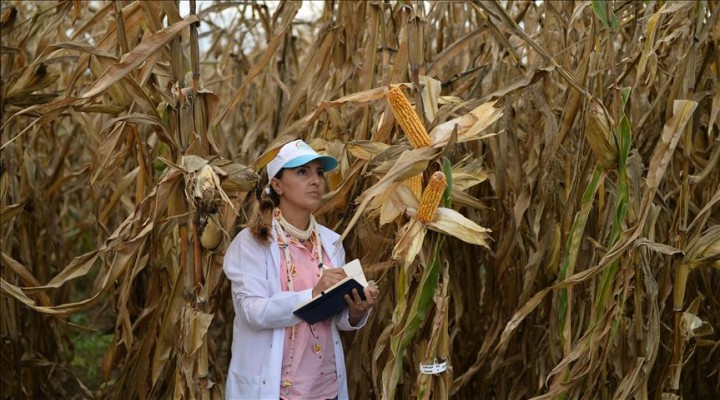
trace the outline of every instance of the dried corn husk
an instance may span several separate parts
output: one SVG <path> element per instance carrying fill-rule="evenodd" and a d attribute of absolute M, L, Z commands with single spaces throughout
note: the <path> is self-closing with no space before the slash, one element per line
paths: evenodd
<path fill-rule="evenodd" d="M 202 232 L 201 237 L 201 243 L 203 247 L 207 250 L 214 250 L 220 243 L 222 239 L 222 230 L 218 224 L 215 220 L 215 215 L 208 216 L 207 222 Z"/>
<path fill-rule="evenodd" d="M 591 100 L 587 105 L 586 112 L 585 135 L 588 142 L 595 157 L 602 167 L 606 169 L 611 169 L 615 167 L 617 163 L 618 151 L 617 143 L 613 134 L 613 129 L 614 123 L 606 109 L 598 100 Z"/>

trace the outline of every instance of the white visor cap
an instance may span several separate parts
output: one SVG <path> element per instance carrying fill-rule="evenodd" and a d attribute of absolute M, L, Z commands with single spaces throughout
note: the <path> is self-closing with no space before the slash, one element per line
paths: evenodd
<path fill-rule="evenodd" d="M 337 167 L 338 162 L 334 157 L 321 155 L 311 148 L 308 144 L 301 140 L 295 140 L 284 145 L 273 160 L 268 163 L 267 167 L 268 179 L 275 177 L 280 170 L 284 168 L 295 168 L 306 164 L 314 160 L 320 160 L 324 170 L 327 172 Z"/>

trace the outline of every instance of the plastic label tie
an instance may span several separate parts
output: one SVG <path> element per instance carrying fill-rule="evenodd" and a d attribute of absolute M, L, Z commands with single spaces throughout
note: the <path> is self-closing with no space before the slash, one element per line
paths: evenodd
<path fill-rule="evenodd" d="M 420 372 L 423 374 L 438 374 L 446 371 L 447 367 L 447 361 L 443 359 L 440 363 L 436 358 L 435 363 L 431 364 L 420 364 Z"/>

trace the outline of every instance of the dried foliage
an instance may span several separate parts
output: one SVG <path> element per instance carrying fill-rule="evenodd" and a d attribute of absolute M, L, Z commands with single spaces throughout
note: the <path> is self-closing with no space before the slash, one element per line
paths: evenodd
<path fill-rule="evenodd" d="M 175 1 L 3 1 L 1 10 L 0 191 L 2 398 L 223 398 L 233 318 L 229 287 L 221 271 L 224 249 L 246 220 L 264 166 L 282 144 L 298 136 L 340 160 L 340 168 L 328 176 L 330 192 L 318 214 L 321 221 L 343 234 L 349 257 L 358 257 L 381 289 L 381 300 L 364 330 L 345 336 L 351 398 L 713 398 L 720 390 L 720 213 L 719 132 L 720 6 L 714 1 L 518 1 L 428 2 L 332 1 L 316 4 L 317 16 L 299 18 L 300 2 L 216 2 L 182 16 Z M 415 130 L 426 128 L 431 144 L 413 149 L 385 98 L 391 87 L 408 95 Z M 411 178 L 426 182 L 436 173 L 444 175 L 448 186 L 431 218 L 416 219 L 420 200 L 406 182 Z M 418 366 L 445 360 L 449 369 L 437 375 L 420 374 Z"/>

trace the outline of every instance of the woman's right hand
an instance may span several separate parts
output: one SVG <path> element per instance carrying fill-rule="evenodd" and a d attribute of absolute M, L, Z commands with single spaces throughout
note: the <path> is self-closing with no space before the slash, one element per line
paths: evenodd
<path fill-rule="evenodd" d="M 346 277 L 345 271 L 341 268 L 332 268 L 330 269 L 325 269 L 322 274 L 319 281 L 315 286 L 312 291 L 312 297 L 314 298 L 320 295 L 324 291 L 336 283 L 340 281 Z"/>

